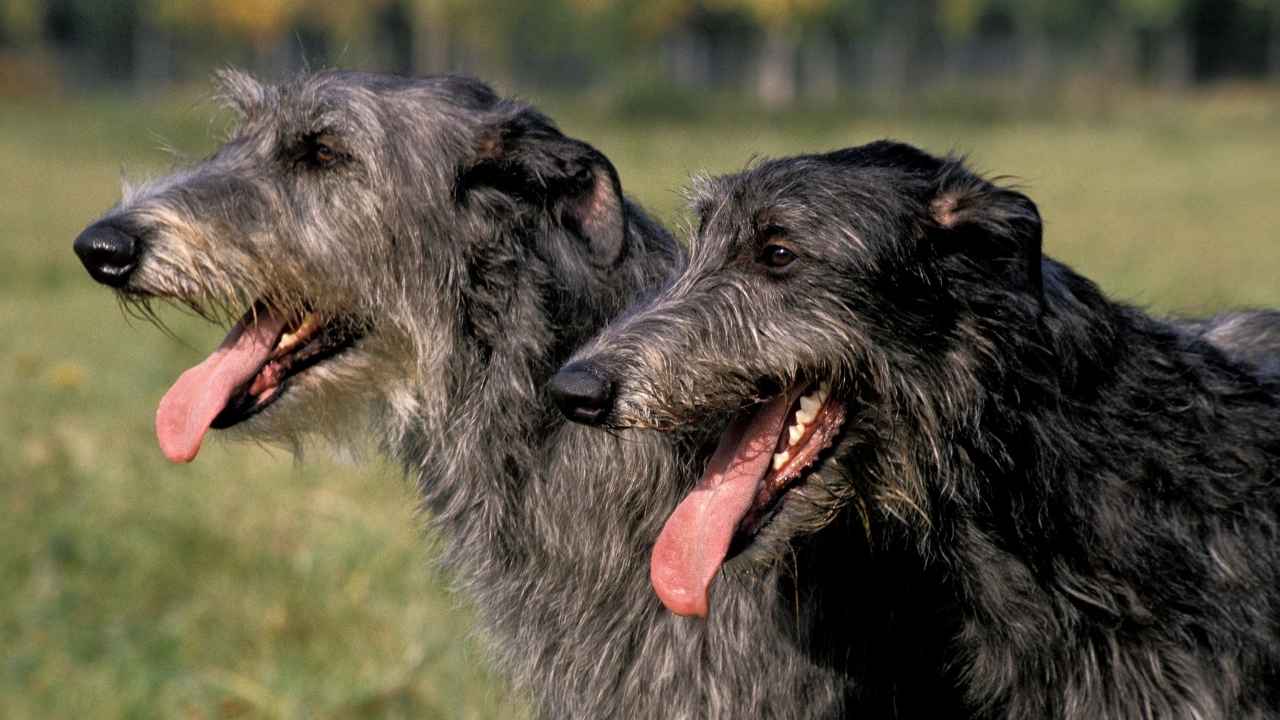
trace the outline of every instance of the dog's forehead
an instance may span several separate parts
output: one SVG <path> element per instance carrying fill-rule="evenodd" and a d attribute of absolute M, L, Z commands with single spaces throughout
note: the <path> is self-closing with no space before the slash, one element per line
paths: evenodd
<path fill-rule="evenodd" d="M 855 183 L 856 178 L 850 169 L 832 164 L 820 156 L 800 156 L 768 162 L 743 174 L 739 179 L 740 187 L 739 194 L 744 203 L 756 205 L 758 210 L 763 210 L 765 206 L 773 208 L 782 214 L 806 209 L 829 206 L 836 203 Z"/>
<path fill-rule="evenodd" d="M 811 157 L 801 157 L 772 161 L 726 179 L 720 193 L 719 201 L 724 210 L 721 214 L 731 216 L 747 227 L 757 230 L 772 226 L 786 226 L 790 224 L 810 225 L 848 209 L 848 190 L 852 185 L 847 172 Z"/>
<path fill-rule="evenodd" d="M 413 78 L 373 73 L 330 71 L 304 75 L 277 85 L 266 85 L 243 73 L 228 71 L 219 74 L 219 98 L 240 116 L 239 130 L 277 131 L 286 136 L 291 133 L 330 130 L 358 135 L 391 125 L 411 126 L 420 131 L 429 131 L 439 125 L 461 126 L 493 107 L 500 99 L 484 82 L 460 76 L 444 75 Z"/>

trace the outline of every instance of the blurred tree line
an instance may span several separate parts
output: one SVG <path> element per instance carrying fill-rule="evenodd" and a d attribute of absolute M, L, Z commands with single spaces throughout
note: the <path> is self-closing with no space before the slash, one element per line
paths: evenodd
<path fill-rule="evenodd" d="M 803 97 L 831 99 L 849 91 L 909 94 L 948 84 L 985 83 L 1033 94 L 1084 74 L 1106 78 L 1108 82 L 1183 87 L 1235 78 L 1280 79 L 1280 0 L 363 0 L 0 0 L 0 90 L 56 84 L 155 87 L 205 77 L 211 67 L 234 63 L 273 76 L 306 66 L 353 65 L 411 73 L 466 71 L 502 82 L 559 90 L 651 87 L 691 91 L 749 92 L 768 105 L 781 106 Z"/>

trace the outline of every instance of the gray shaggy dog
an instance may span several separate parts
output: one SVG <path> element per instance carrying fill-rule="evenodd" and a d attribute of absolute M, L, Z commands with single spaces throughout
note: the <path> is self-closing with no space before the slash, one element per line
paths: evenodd
<path fill-rule="evenodd" d="M 147 314 L 156 300 L 178 303 L 232 328 L 220 348 L 178 380 L 160 403 L 155 426 L 162 449 L 173 461 L 193 460 L 210 428 L 293 446 L 316 434 L 340 444 L 371 436 L 417 482 L 458 587 L 475 604 L 495 660 L 545 717 L 717 718 L 835 716 L 852 707 L 888 707 L 895 688 L 870 693 L 889 662 L 868 663 L 867 632 L 853 621 L 861 611 L 857 582 L 813 598 L 788 567 L 739 578 L 709 621 L 669 613 L 648 588 L 648 555 L 664 520 L 695 476 L 696 438 L 650 433 L 623 438 L 563 421 L 544 389 L 546 381 L 580 343 L 682 266 L 684 255 L 668 234 L 623 197 L 615 169 L 599 151 L 558 131 L 549 119 L 524 104 L 499 98 L 479 82 L 453 77 L 415 79 L 328 71 L 272 88 L 235 72 L 223 76 L 226 99 L 243 117 L 230 139 L 205 161 L 134 189 L 76 240 L 75 249 L 93 278 L 116 289 L 129 307 Z M 905 672 L 908 688 L 930 683 L 933 676 Z"/>
<path fill-rule="evenodd" d="M 595 338 L 552 382 L 557 400 L 575 420 L 613 427 L 678 428 L 718 421 L 725 432 L 705 475 L 668 518 L 652 553 L 654 590 L 677 612 L 714 617 L 733 608 L 737 577 L 757 574 L 786 556 L 823 552 L 859 525 L 875 551 L 870 566 L 827 566 L 830 583 L 852 577 L 893 578 L 884 565 L 915 565 L 935 607 L 903 605 L 906 625 L 937 615 L 950 632 L 924 642 L 952 670 L 975 716 L 1012 718 L 1133 718 L 1197 720 L 1280 717 L 1280 384 L 1261 369 L 1274 345 L 1275 313 L 1243 313 L 1201 322 L 1169 323 L 1109 300 L 1088 280 L 1041 254 L 1041 218 L 1030 198 L 974 175 L 961 163 L 887 141 L 826 154 L 778 159 L 698 186 L 694 203 L 701 222 L 687 269 L 670 287 Z M 874 586 L 865 591 L 901 597 L 899 588 Z"/>

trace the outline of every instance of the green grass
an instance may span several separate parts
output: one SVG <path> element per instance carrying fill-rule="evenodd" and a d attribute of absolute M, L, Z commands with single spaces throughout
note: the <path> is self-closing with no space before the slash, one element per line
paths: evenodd
<path fill-rule="evenodd" d="M 176 101 L 143 103 L 99 100 L 6 106 L 0 121 L 0 478 L 0 718 L 154 717 L 508 717 L 517 710 L 499 680 L 488 674 L 464 604 L 432 569 L 411 489 L 392 468 L 343 466 L 314 455 L 299 463 L 278 450 L 213 443 L 191 467 L 167 465 L 150 430 L 155 404 L 169 383 L 218 339 L 216 331 L 179 314 L 168 315 L 177 339 L 124 319 L 107 292 L 88 281 L 69 249 L 75 233 L 116 199 L 122 165 L 132 173 L 162 169 L 171 161 L 158 148 L 161 137 L 193 157 L 207 152 L 225 120 L 210 121 L 211 107 Z M 563 100 L 546 103 L 569 132 L 591 140 L 615 160 L 628 191 L 667 220 L 681 219 L 679 188 L 694 171 L 735 171 L 752 156 L 828 149 L 892 135 L 933 149 L 966 151 L 979 168 L 1018 175 L 1047 218 L 1046 251 L 1097 279 L 1112 295 L 1163 311 L 1202 313 L 1234 305 L 1280 305 L 1276 188 L 1280 188 L 1280 105 L 1274 97 L 1238 94 L 1179 101 L 1139 98 L 1105 115 L 991 122 L 828 111 L 769 116 L 715 112 L 700 120 L 628 122 Z"/>

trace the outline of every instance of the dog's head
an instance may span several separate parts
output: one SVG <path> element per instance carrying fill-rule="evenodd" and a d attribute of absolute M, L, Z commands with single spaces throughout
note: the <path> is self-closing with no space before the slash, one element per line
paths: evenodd
<path fill-rule="evenodd" d="M 687 271 L 653 301 L 634 310 L 591 342 L 553 379 L 553 390 L 569 417 L 596 425 L 671 428 L 710 423 L 726 428 L 701 482 L 671 515 L 653 553 L 652 580 L 666 603 L 679 613 L 705 613 L 708 586 L 727 555 L 745 547 L 744 561 L 778 559 L 794 537 L 827 526 L 851 504 L 888 498 L 891 511 L 928 501 L 917 477 L 868 478 L 885 466 L 913 467 L 907 458 L 867 461 L 869 454 L 922 445 L 895 443 L 894 433 L 942 437 L 940 425 L 956 422 L 975 412 L 974 379 L 999 364 L 1000 333 L 1010 327 L 1035 328 L 1042 301 L 1039 214 L 1028 197 L 980 178 L 954 159 L 937 158 L 900 143 L 879 142 L 831 153 L 768 161 L 739 174 L 699 182 L 692 193 L 699 223 Z"/>
<path fill-rule="evenodd" d="M 78 237 L 74 248 L 93 278 L 116 289 L 129 308 L 149 314 L 153 300 L 174 302 L 232 327 L 225 341 L 209 358 L 182 376 L 160 404 L 156 429 L 164 451 L 174 462 L 193 459 L 208 428 L 237 427 L 252 437 L 293 442 L 314 431 L 343 430 L 367 407 L 395 431 L 411 417 L 447 423 L 452 385 L 469 370 L 457 368 L 458 353 L 467 350 L 472 363 L 500 357 L 513 339 L 509 324 L 523 322 L 533 330 L 522 341 L 544 350 L 561 316 L 606 312 L 615 294 L 613 277 L 627 253 L 628 214 L 614 167 L 594 147 L 565 136 L 545 117 L 525 105 L 501 99 L 477 80 L 445 76 L 419 79 L 346 72 L 318 72 L 278 86 L 266 86 L 238 72 L 222 74 L 223 95 L 240 117 L 229 139 L 204 161 L 125 191 L 124 199 Z"/>

